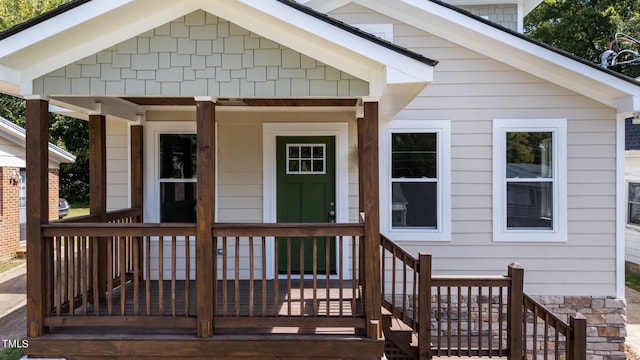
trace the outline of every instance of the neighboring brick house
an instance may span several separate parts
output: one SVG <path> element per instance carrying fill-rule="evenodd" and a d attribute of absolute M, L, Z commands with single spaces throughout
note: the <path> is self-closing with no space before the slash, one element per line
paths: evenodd
<path fill-rule="evenodd" d="M 25 191 L 26 177 L 23 172 L 26 166 L 25 159 L 25 137 L 26 133 L 24 129 L 5 119 L 0 117 L 0 263 L 9 260 L 16 254 L 20 247 L 20 241 L 25 238 L 21 234 L 21 226 L 26 220 L 25 202 L 26 197 Z M 52 221 L 58 218 L 59 181 L 59 169 L 60 163 L 75 162 L 75 156 L 52 144 L 49 144 L 49 217 Z"/>

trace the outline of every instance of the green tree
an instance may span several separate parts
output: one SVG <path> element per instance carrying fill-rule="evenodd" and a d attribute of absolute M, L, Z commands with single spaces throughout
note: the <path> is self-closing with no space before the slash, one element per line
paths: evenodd
<path fill-rule="evenodd" d="M 40 15 L 63 4 L 72 1 L 70 0 L 0 0 L 0 30 L 4 30 Z"/>
<path fill-rule="evenodd" d="M 76 156 L 76 162 L 72 164 L 61 164 L 60 175 L 60 188 L 61 196 L 74 200 L 83 202 L 88 200 L 88 185 L 89 181 L 88 162 L 88 125 L 86 121 L 71 118 L 52 113 L 49 117 L 50 129 L 50 142 L 68 151 Z M 3 31 L 53 9 L 71 0 L 0 0 L 0 31 Z M 0 116 L 21 126 L 25 127 L 25 101 L 20 98 L 0 93 Z"/>
<path fill-rule="evenodd" d="M 636 38 L 640 38 L 640 1 L 636 0 L 544 0 L 541 4 L 527 15 L 524 20 L 526 34 L 545 43 L 592 62 L 600 64 L 602 53 L 609 49 L 616 33 L 625 33 Z M 640 74 L 640 63 L 636 65 L 619 66 L 612 69 L 624 74 L 635 77 Z M 640 46 L 631 44 L 629 45 L 640 51 Z"/>

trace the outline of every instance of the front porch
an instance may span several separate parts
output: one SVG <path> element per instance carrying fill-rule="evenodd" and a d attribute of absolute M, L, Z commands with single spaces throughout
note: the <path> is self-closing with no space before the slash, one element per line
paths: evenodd
<path fill-rule="evenodd" d="M 432 276 L 431 256 L 423 253 L 417 258 L 380 234 L 378 155 L 378 103 L 363 100 L 357 121 L 358 205 L 360 221 L 335 223 L 220 223 L 216 219 L 216 104 L 211 98 L 196 100 L 197 176 L 195 223 L 145 222 L 143 126 L 134 124 L 130 129 L 130 208 L 106 212 L 106 136 L 104 115 L 90 115 L 91 215 L 48 223 L 46 203 L 41 199 L 47 185 L 39 173 L 45 171 L 48 103 L 41 99 L 27 101 L 28 150 L 29 176 L 27 205 L 30 210 L 28 229 L 28 355 L 33 357 L 94 358 L 202 358 L 381 359 L 385 353 L 391 359 L 428 359 L 435 356 L 504 357 L 520 360 L 524 355 L 584 360 L 586 336 L 584 319 L 563 321 L 523 294 L 523 269 L 512 265 L 505 276 Z"/>

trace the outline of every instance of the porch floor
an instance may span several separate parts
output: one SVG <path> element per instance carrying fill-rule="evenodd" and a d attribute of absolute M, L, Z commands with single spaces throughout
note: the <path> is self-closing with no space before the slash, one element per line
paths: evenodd
<path fill-rule="evenodd" d="M 223 318 L 254 318 L 258 324 L 261 318 L 352 318 L 362 316 L 359 291 L 349 280 L 302 279 L 282 280 L 230 280 L 217 282 L 216 317 Z M 84 300 L 81 296 L 74 303 L 73 315 L 69 310 L 69 303 L 60 299 L 56 302 L 63 305 L 53 307 L 49 317 L 54 324 L 56 318 L 93 317 L 97 319 L 108 317 L 147 317 L 196 318 L 196 282 L 192 280 L 163 280 L 142 280 L 135 282 L 129 279 L 124 287 L 118 286 L 101 300 L 98 307 L 94 306 L 90 293 Z M 255 322 L 251 327 L 257 327 Z"/>

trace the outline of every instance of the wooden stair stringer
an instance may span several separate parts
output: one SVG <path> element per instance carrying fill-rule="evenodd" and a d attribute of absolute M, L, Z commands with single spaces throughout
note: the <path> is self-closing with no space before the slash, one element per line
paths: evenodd
<path fill-rule="evenodd" d="M 419 358 L 417 334 L 411 327 L 399 319 L 393 317 L 389 311 L 383 308 L 382 311 L 382 327 L 386 341 L 390 342 L 413 359 L 417 359 Z"/>

